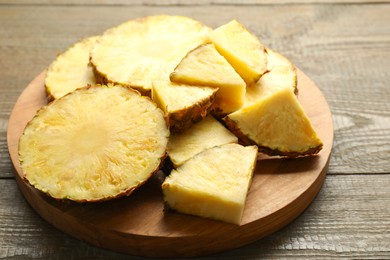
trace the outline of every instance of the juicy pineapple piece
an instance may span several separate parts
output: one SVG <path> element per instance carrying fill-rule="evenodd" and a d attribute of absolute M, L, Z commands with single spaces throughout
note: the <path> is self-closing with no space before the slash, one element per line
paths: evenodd
<path fill-rule="evenodd" d="M 91 53 L 91 62 L 99 82 L 106 83 L 115 83 L 130 86 L 139 90 L 142 94 L 150 95 L 152 83 L 155 80 L 166 80 L 175 67 L 186 54 L 189 51 L 206 41 L 206 35 L 211 29 L 199 22 L 186 17 L 178 16 L 174 16 L 160 15 L 131 20 L 111 29 L 107 30 L 95 45 Z"/>
<path fill-rule="evenodd" d="M 210 87 L 194 86 L 177 84 L 173 83 L 168 80 L 153 82 L 152 93 L 152 98 L 156 103 L 168 116 L 171 129 L 176 132 L 190 127 L 193 123 L 197 122 L 206 117 L 210 109 L 218 89 Z"/>
<path fill-rule="evenodd" d="M 209 39 L 216 47 L 220 54 L 224 56 L 248 85 L 255 83 L 267 70 L 267 58 L 264 46 L 262 44 L 256 36 L 251 33 L 241 24 L 235 20 L 232 21 L 213 30 L 209 35 Z"/>
<path fill-rule="evenodd" d="M 236 224 L 240 224 L 244 209 L 246 199 L 256 162 L 257 156 L 257 146 L 249 146 L 245 147 L 238 144 L 226 144 L 224 145 L 211 148 L 197 155 L 172 172 L 165 180 L 162 185 L 164 200 L 168 207 L 179 212 L 223 221 Z"/>
<path fill-rule="evenodd" d="M 322 149 L 323 143 L 317 135 L 312 125 L 303 108 L 291 88 L 284 88 L 264 98 L 227 116 L 224 119 L 229 129 L 242 139 L 245 143 L 253 143 L 258 145 L 260 150 L 270 155 L 279 155 L 293 157 L 304 155 L 312 155 L 317 153 Z"/>
<path fill-rule="evenodd" d="M 45 79 L 45 88 L 49 100 L 57 99 L 74 90 L 88 85 L 92 85 L 96 83 L 92 68 L 89 65 L 89 54 L 98 37 L 99 36 L 94 36 L 82 40 L 76 43 L 63 53 L 58 56 L 51 64 L 48 69 Z"/>
<path fill-rule="evenodd" d="M 170 136 L 168 144 L 168 155 L 174 167 L 177 167 L 181 165 L 186 161 L 201 152 L 212 147 L 230 143 L 238 143 L 238 138 L 228 130 L 219 122 L 210 115 L 206 117 L 206 118 L 180 133 L 175 133 Z"/>
<path fill-rule="evenodd" d="M 246 84 L 224 57 L 218 53 L 213 44 L 204 44 L 189 52 L 182 60 L 170 75 L 170 80 L 177 83 L 196 85 L 210 86 L 219 88 L 213 106 L 215 111 L 221 114 L 228 114 L 238 109 L 243 105 L 246 89 Z"/>
<path fill-rule="evenodd" d="M 79 89 L 53 102 L 39 110 L 36 115 L 27 125 L 19 141 L 19 158 L 25 179 L 36 188 L 57 199 L 67 199 L 80 202 L 106 200 L 129 194 L 135 189 L 142 184 L 157 171 L 166 153 L 169 132 L 163 112 L 148 98 L 140 96 L 139 93 L 127 87 L 113 86 L 96 86 Z"/>
<path fill-rule="evenodd" d="M 293 64 L 285 57 L 279 53 L 267 48 L 267 53 L 268 67 L 267 71 L 255 84 L 248 87 L 246 93 L 244 106 L 249 105 L 270 94 L 274 93 L 283 88 L 290 88 L 296 93 L 298 92 L 297 83 L 297 77 L 296 70 Z"/>

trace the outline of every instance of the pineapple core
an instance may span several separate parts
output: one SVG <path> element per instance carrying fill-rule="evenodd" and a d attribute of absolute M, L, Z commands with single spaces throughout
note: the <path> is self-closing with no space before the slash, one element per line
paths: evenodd
<path fill-rule="evenodd" d="M 19 158 L 25 179 L 36 188 L 57 199 L 67 199 L 81 202 L 106 200 L 129 194 L 148 179 L 151 175 L 157 171 L 166 153 L 169 132 L 163 112 L 148 98 L 140 96 L 139 93 L 129 88 L 117 86 L 97 86 L 78 89 L 40 109 L 26 127 L 19 141 Z"/>
<path fill-rule="evenodd" d="M 162 185 L 164 199 L 168 207 L 179 212 L 187 214 L 219 220 L 239 225 L 243 214 L 245 202 L 250 185 L 257 158 L 257 146 L 249 146 L 245 147 L 238 144 L 226 144 L 208 149 L 192 158 L 172 172 L 165 180 Z"/>

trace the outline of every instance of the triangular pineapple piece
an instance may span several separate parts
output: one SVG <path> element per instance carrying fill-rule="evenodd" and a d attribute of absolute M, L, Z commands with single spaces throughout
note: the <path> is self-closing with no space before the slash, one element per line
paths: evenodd
<path fill-rule="evenodd" d="M 243 105 L 246 89 L 246 85 L 242 78 L 235 71 L 225 58 L 218 53 L 213 44 L 204 44 L 189 52 L 181 61 L 170 75 L 170 80 L 173 82 L 185 84 L 219 87 L 213 107 L 219 114 L 228 114 L 238 109 Z"/>
<path fill-rule="evenodd" d="M 189 127 L 194 123 L 199 121 L 204 118 L 208 114 L 218 89 L 210 87 L 185 85 L 177 84 L 173 83 L 168 80 L 162 80 L 153 82 L 152 89 L 152 99 L 168 116 L 171 130 L 175 132 L 180 131 Z"/>
<path fill-rule="evenodd" d="M 238 143 L 238 138 L 228 130 L 219 122 L 210 115 L 201 121 L 193 125 L 189 128 L 179 133 L 175 133 L 170 136 L 168 144 L 168 155 L 174 167 L 177 167 L 181 165 L 186 161 L 201 152 L 212 147 L 230 143 Z"/>
<path fill-rule="evenodd" d="M 267 58 L 264 47 L 257 37 L 250 32 L 241 24 L 237 20 L 233 20 L 228 23 L 217 28 L 209 34 L 209 39 L 215 46 L 221 55 L 224 56 L 248 85 L 255 83 L 267 69 Z"/>
<path fill-rule="evenodd" d="M 173 71 L 175 67 L 188 52 L 206 41 L 206 35 L 211 29 L 199 22 L 183 16 L 156 15 L 129 21 L 106 31 L 95 45 L 91 53 L 91 60 L 97 79 L 103 83 L 115 83 L 130 86 L 135 88 L 143 94 L 150 95 L 152 82 L 155 80 L 164 80 L 169 78 L 169 74 Z"/>
<path fill-rule="evenodd" d="M 238 144 L 226 144 L 224 145 L 211 148 L 197 155 L 189 160 L 177 169 L 172 171 L 170 175 L 166 178 L 162 185 L 165 203 L 170 208 L 179 212 L 192 215 L 219 220 L 239 225 L 242 217 L 246 200 L 257 158 L 257 146 L 249 146 L 245 147 Z"/>
<path fill-rule="evenodd" d="M 248 143 L 254 143 L 258 145 L 260 150 L 270 155 L 280 155 L 294 157 L 304 155 L 312 155 L 317 153 L 321 150 L 323 145 L 321 140 L 317 135 L 312 125 L 303 108 L 291 88 L 284 88 L 254 103 L 231 114 L 224 118 L 228 128 L 243 140 Z"/>
<path fill-rule="evenodd" d="M 296 93 L 298 92 L 297 83 L 297 76 L 295 66 L 285 57 L 279 53 L 267 48 L 268 72 L 263 75 L 255 84 L 248 87 L 246 93 L 245 102 L 244 107 L 251 104 L 268 95 L 278 91 L 283 88 L 290 88 Z"/>
<path fill-rule="evenodd" d="M 79 202 L 106 200 L 129 194 L 153 175 L 159 168 L 166 154 L 169 132 L 164 113 L 148 98 L 140 96 L 139 93 L 127 87 L 111 86 L 97 86 L 78 89 L 40 109 L 26 127 L 19 141 L 19 158 L 25 179 L 36 188 L 57 199 L 67 199 Z"/>
<path fill-rule="evenodd" d="M 74 90 L 88 85 L 92 85 L 96 83 L 92 68 L 89 65 L 89 55 L 92 48 L 99 36 L 94 36 L 82 40 L 76 43 L 56 58 L 49 67 L 45 79 L 45 88 L 49 100 L 57 99 Z"/>

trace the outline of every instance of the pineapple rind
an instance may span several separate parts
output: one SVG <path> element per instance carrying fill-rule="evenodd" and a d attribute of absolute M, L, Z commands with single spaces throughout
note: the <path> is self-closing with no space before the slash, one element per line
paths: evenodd
<path fill-rule="evenodd" d="M 293 89 L 294 93 L 298 94 L 296 67 L 285 57 L 279 53 L 268 48 L 266 49 L 268 62 L 267 65 L 267 73 L 263 74 L 261 78 L 254 84 L 248 87 L 246 93 L 244 106 L 247 106 L 256 102 L 260 99 L 278 91 L 283 88 L 289 88 Z"/>
<path fill-rule="evenodd" d="M 152 99 L 168 116 L 170 128 L 173 132 L 179 132 L 190 127 L 193 124 L 201 120 L 207 116 L 210 110 L 216 95 L 218 89 L 210 87 L 185 85 L 172 83 L 167 80 L 163 81 L 154 81 L 152 87 Z"/>
<path fill-rule="evenodd" d="M 67 199 L 79 202 L 107 200 L 130 194 L 133 190 L 140 186 L 158 170 L 166 154 L 169 131 L 162 111 L 148 98 L 140 96 L 138 92 L 125 87 L 115 86 L 97 86 L 79 89 L 56 100 L 39 110 L 36 115 L 27 125 L 19 141 L 19 158 L 25 179 L 36 188 L 57 199 Z"/>
<path fill-rule="evenodd" d="M 247 195 L 257 160 L 257 146 L 249 146 L 245 147 L 238 144 L 226 144 L 208 149 L 198 154 L 176 169 L 167 177 L 162 185 L 164 200 L 168 207 L 182 213 L 220 220 L 231 223 L 240 224 L 244 209 Z"/>
<path fill-rule="evenodd" d="M 96 78 L 104 83 L 113 83 L 133 87 L 142 93 L 147 95 L 151 93 L 152 82 L 155 80 L 165 80 L 188 51 L 205 42 L 207 34 L 211 29 L 199 22 L 183 16 L 156 15 L 128 21 L 106 31 L 95 45 L 91 53 L 91 63 L 94 68 Z"/>
<path fill-rule="evenodd" d="M 217 28 L 210 33 L 208 37 L 210 41 L 214 44 L 219 53 L 226 58 L 236 71 L 244 80 L 249 85 L 254 84 L 267 70 L 267 59 L 264 47 L 257 37 L 250 32 L 241 24 L 237 20 L 233 20 L 228 23 Z"/>
<path fill-rule="evenodd" d="M 179 133 L 174 133 L 170 136 L 168 144 L 168 155 L 174 167 L 178 167 L 197 154 L 207 149 L 217 146 L 229 143 L 238 143 L 238 138 L 228 130 L 219 122 L 210 115 L 204 119 L 197 123 L 192 125 L 191 127 Z"/>
<path fill-rule="evenodd" d="M 94 36 L 78 41 L 64 52 L 57 56 L 57 58 L 50 64 L 45 77 L 45 88 L 49 101 L 59 98 L 74 90 L 88 85 L 92 85 L 96 83 L 92 67 L 89 66 L 89 54 L 93 46 L 97 40 L 99 36 Z"/>
<path fill-rule="evenodd" d="M 292 157 L 317 154 L 322 149 L 323 143 L 315 131 L 301 104 L 299 102 L 292 89 L 288 88 L 284 88 L 254 103 L 226 116 L 224 120 L 228 128 L 239 137 L 244 144 L 254 144 L 258 145 L 260 151 L 270 155 L 278 155 Z"/>

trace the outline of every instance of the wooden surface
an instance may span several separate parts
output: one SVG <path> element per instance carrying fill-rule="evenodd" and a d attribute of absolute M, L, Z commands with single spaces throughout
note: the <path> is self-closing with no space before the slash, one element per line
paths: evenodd
<path fill-rule="evenodd" d="M 188 216 L 168 211 L 164 212 L 164 205 L 160 188 L 164 177 L 162 172 L 129 197 L 97 204 L 61 203 L 43 194 L 24 181 L 18 158 L 18 141 L 26 125 L 41 107 L 48 104 L 44 86 L 45 71 L 37 76 L 26 88 L 17 100 L 8 122 L 7 141 L 11 160 L 16 171 L 16 179 L 22 193 L 31 206 L 48 222 L 62 231 L 88 243 L 115 251 L 133 255 L 164 258 L 169 257 L 186 257 L 203 256 L 242 246 L 271 234 L 291 222 L 304 211 L 320 190 L 325 178 L 333 142 L 333 123 L 328 104 L 318 87 L 302 72 L 298 70 L 299 99 L 324 145 L 317 156 L 293 159 L 279 159 L 260 155 L 247 199 L 241 223 L 239 226 L 201 218 Z"/>
<path fill-rule="evenodd" d="M 178 14 L 190 16 L 214 27 L 235 17 L 259 36 L 265 44 L 287 56 L 316 83 L 324 94 L 331 108 L 335 131 L 335 139 L 327 176 L 321 191 L 307 210 L 288 226 L 272 235 L 241 248 L 216 254 L 202 259 L 213 259 L 217 258 L 238 259 L 308 258 L 312 257 L 325 259 L 342 257 L 360 259 L 390 259 L 390 82 L 388 69 L 390 65 L 390 7 L 389 1 L 281 1 L 245 1 L 241 6 L 240 1 L 199 1 L 199 5 L 188 1 L 172 1 L 160 2 L 137 1 L 129 3 L 124 1 L 74 1 L 70 2 L 64 1 L 8 1 L 0 0 L 0 143 L 0 257 L 75 259 L 85 258 L 102 259 L 143 259 L 138 257 L 130 257 L 95 247 L 70 237 L 59 231 L 42 219 L 26 202 L 17 187 L 6 143 L 6 131 L 11 110 L 21 92 L 34 77 L 48 66 L 55 56 L 75 41 L 83 37 L 99 33 L 103 30 L 131 18 L 154 14 Z"/>

